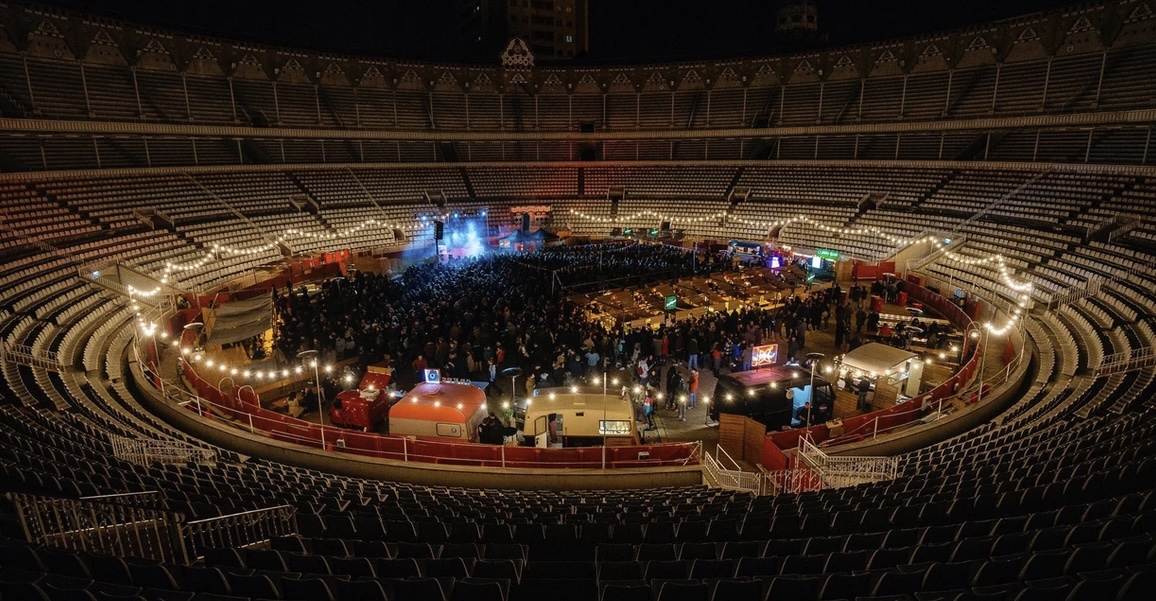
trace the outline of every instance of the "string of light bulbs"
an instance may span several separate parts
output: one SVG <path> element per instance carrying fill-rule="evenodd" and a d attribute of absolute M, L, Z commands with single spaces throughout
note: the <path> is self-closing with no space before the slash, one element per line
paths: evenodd
<path fill-rule="evenodd" d="M 593 216 L 571 208 L 570 214 L 590 221 L 609 224 L 619 224 L 645 217 L 650 217 L 674 223 L 694 223 L 719 220 L 725 217 L 732 221 L 767 230 L 799 223 L 806 224 L 824 232 L 844 236 L 875 235 L 897 246 L 906 246 L 922 243 L 931 243 L 944 258 L 964 265 L 984 265 L 994 263 L 1004 285 L 1017 294 L 1017 307 L 1012 310 L 1005 325 L 997 327 L 989 322 L 983 325 L 992 333 L 1000 336 L 1010 330 L 1029 304 L 1033 287 L 1032 282 L 1013 279 L 1005 256 L 997 252 L 982 258 L 973 258 L 950 249 L 951 240 L 929 235 L 917 238 L 896 235 L 877 227 L 848 228 L 839 226 L 832 226 L 810 217 L 802 215 L 770 221 L 757 221 L 735 216 L 728 216 L 723 210 L 706 216 L 692 217 L 665 215 L 649 210 L 643 210 L 630 215 L 613 218 Z"/>
<path fill-rule="evenodd" d="M 421 215 L 414 218 L 414 224 L 391 223 L 376 219 L 368 219 L 357 225 L 332 233 L 309 231 L 296 228 L 289 228 L 275 238 L 273 242 L 244 247 L 237 247 L 216 243 L 199 258 L 186 263 L 166 262 L 161 279 L 162 283 L 168 283 L 170 277 L 174 273 L 199 269 L 205 265 L 224 256 L 252 256 L 275 250 L 283 243 L 296 239 L 306 239 L 330 241 L 348 238 L 372 227 L 385 227 L 407 231 L 414 231 L 431 226 L 428 215 Z M 451 213 L 434 215 L 435 219 L 450 219 Z M 144 291 L 140 296 L 146 296 L 160 292 L 159 288 L 155 291 Z"/>

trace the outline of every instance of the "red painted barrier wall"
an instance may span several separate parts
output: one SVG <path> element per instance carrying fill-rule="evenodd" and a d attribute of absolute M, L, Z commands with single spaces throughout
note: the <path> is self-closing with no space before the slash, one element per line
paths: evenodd
<path fill-rule="evenodd" d="M 978 347 L 958 372 L 935 388 L 900 405 L 843 420 L 844 434 L 835 441 L 836 445 L 849 443 L 871 437 L 877 429 L 883 431 L 915 421 L 936 408 L 935 401 L 955 394 L 957 382 L 961 387 L 971 380 L 978 368 Z M 818 424 L 808 429 L 798 429 L 768 433 L 763 442 L 762 458 L 767 469 L 784 469 L 776 466 L 785 461 L 785 457 L 780 461 L 784 449 L 794 449 L 809 430 L 812 441 L 821 446 L 836 446 L 829 443 L 830 431 L 825 424 Z M 942 315 L 959 329 L 966 332 L 973 321 L 966 312 L 949 299 L 928 290 L 912 281 L 908 281 L 906 288 L 909 298 Z M 967 402 L 974 402 L 976 395 L 972 395 Z"/>
<path fill-rule="evenodd" d="M 333 427 L 325 427 L 325 446 L 331 450 L 373 457 L 441 464 L 489 467 L 562 468 L 596 469 L 603 467 L 603 451 L 601 447 L 557 449 L 488 445 L 463 442 L 406 439 L 402 437 L 365 433 Z M 228 386 L 223 390 L 216 389 L 217 382 L 210 382 L 199 376 L 193 366 L 182 359 L 180 363 L 181 374 L 199 397 L 212 404 L 212 412 L 231 420 L 243 429 L 267 433 L 271 439 L 317 448 L 321 447 L 321 427 L 317 424 L 261 408 L 258 397 L 250 386 Z M 692 444 L 657 444 L 605 448 L 605 468 L 698 464 L 697 446 Z M 343 441 L 345 448 L 335 447 L 338 439 Z M 196 410 L 196 403 L 189 403 L 190 410 Z"/>

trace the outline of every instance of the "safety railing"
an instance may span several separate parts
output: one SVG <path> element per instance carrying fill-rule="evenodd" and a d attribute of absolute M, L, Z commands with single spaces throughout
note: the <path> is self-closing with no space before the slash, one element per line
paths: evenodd
<path fill-rule="evenodd" d="M 156 490 L 143 491 L 102 495 L 84 496 L 77 498 L 81 501 L 102 502 L 113 503 L 150 509 L 155 509 L 159 506 L 162 506 L 164 497 L 160 491 Z"/>
<path fill-rule="evenodd" d="M 243 548 L 268 543 L 272 538 L 297 534 L 296 509 L 289 505 L 276 506 L 187 522 L 182 525 L 180 531 L 189 560 L 196 560 L 203 557 L 205 548 Z"/>
<path fill-rule="evenodd" d="M 156 560 L 174 563 L 187 563 L 187 557 L 181 535 L 182 514 L 120 503 L 43 497 L 9 492 L 6 497 L 14 506 L 27 541 L 70 550 Z"/>
<path fill-rule="evenodd" d="M 830 456 L 806 439 L 801 439 L 799 449 L 796 456 L 801 465 L 815 471 L 819 476 L 822 488 L 839 488 L 894 479 L 898 474 L 898 457 L 870 456 Z"/>
<path fill-rule="evenodd" d="M 130 438 L 119 436 L 110 436 L 110 442 L 113 448 L 113 454 L 119 459 L 143 466 L 148 466 L 154 463 L 181 465 L 191 462 L 202 463 L 214 462 L 217 458 L 217 453 L 213 449 L 197 447 L 171 440 L 141 439 Z"/>
<path fill-rule="evenodd" d="M 1066 289 L 1053 292 L 1047 306 L 1049 310 L 1057 308 L 1064 305 L 1073 303 L 1084 298 L 1095 296 L 1099 294 L 1102 287 L 1103 279 L 1098 277 L 1094 277 L 1090 279 L 1072 286 Z"/>
<path fill-rule="evenodd" d="M 804 468 L 764 471 L 760 475 L 760 495 L 774 496 L 782 494 L 794 494 L 820 490 L 822 486 L 822 478 L 817 471 Z"/>
<path fill-rule="evenodd" d="M 1156 346 L 1144 346 L 1146 347 L 1135 348 L 1128 351 L 1105 356 L 1095 370 L 1095 374 L 1097 377 L 1126 372 L 1149 367 L 1156 365 Z"/>
<path fill-rule="evenodd" d="M 703 468 L 711 480 L 721 488 L 727 489 L 748 491 L 754 494 L 760 494 L 762 488 L 760 480 L 760 474 L 756 473 L 743 471 L 739 465 L 722 447 L 717 446 L 715 457 L 708 453 L 703 456 Z"/>
<path fill-rule="evenodd" d="M 937 260 L 946 250 L 955 250 L 964 245 L 967 241 L 967 235 L 958 235 L 953 237 L 951 243 L 936 249 L 927 255 L 921 258 L 908 260 L 906 264 L 906 271 L 912 273 Z M 942 239 L 942 234 L 938 234 Z"/>
<path fill-rule="evenodd" d="M 35 348 L 27 345 L 5 343 L 2 348 L 4 360 L 27 366 L 40 368 L 55 372 L 63 372 L 65 367 L 59 355 L 56 351 Z"/>

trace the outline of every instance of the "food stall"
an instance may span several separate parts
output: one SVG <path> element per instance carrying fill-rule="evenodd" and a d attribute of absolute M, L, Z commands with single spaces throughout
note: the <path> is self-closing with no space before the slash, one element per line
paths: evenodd
<path fill-rule="evenodd" d="M 634 408 L 630 400 L 611 394 L 590 393 L 586 391 L 574 392 L 568 388 L 536 389 L 535 396 L 527 406 L 523 430 L 524 441 L 535 446 L 560 448 L 602 445 L 613 446 L 637 445 L 639 441 Z"/>
<path fill-rule="evenodd" d="M 348 390 L 338 393 L 328 411 L 330 420 L 333 425 L 360 429 L 366 431 L 376 428 L 386 417 L 391 399 L 391 386 L 393 369 L 386 364 L 376 364 L 368 367 L 356 390 Z"/>
<path fill-rule="evenodd" d="M 410 436 L 426 440 L 469 442 L 478 442 L 478 427 L 487 415 L 486 398 L 482 389 L 469 383 L 443 380 L 439 382 L 420 382 L 389 410 L 389 431 L 391 435 Z"/>
<path fill-rule="evenodd" d="M 840 376 L 848 379 L 851 384 L 846 387 L 850 390 L 856 390 L 859 379 L 868 378 L 874 390 L 874 396 L 871 404 L 876 408 L 888 407 L 906 400 L 919 394 L 924 364 L 917 354 L 902 349 L 879 343 L 870 343 L 859 347 L 843 355 L 840 360 Z"/>

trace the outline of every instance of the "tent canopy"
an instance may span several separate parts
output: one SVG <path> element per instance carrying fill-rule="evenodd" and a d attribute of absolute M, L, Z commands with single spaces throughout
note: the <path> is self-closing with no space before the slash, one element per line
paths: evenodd
<path fill-rule="evenodd" d="M 202 312 L 208 338 L 206 343 L 214 345 L 228 344 L 254 337 L 272 328 L 272 318 L 273 308 L 271 295 L 266 294 L 252 299 L 225 302 L 214 309 L 204 308 Z"/>
<path fill-rule="evenodd" d="M 881 374 L 890 369 L 901 368 L 909 359 L 918 358 L 916 354 L 905 350 L 878 343 L 870 343 L 859 347 L 845 354 L 842 360 L 842 366 L 870 373 Z"/>

